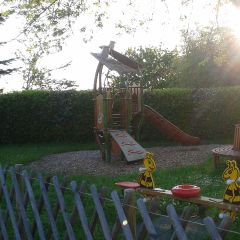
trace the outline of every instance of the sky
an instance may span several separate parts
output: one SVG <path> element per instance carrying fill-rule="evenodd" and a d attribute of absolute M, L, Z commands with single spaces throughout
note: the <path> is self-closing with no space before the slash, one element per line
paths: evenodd
<path fill-rule="evenodd" d="M 125 50 L 130 47 L 146 46 L 158 46 L 161 44 L 168 49 L 172 49 L 181 43 L 180 29 L 186 27 L 193 29 L 197 26 L 205 26 L 212 22 L 216 22 L 215 15 L 212 13 L 213 5 L 211 0 L 194 1 L 194 4 L 184 8 L 180 5 L 181 0 L 169 1 L 166 6 L 162 1 L 156 0 L 149 0 L 147 6 L 144 1 L 136 0 L 136 4 L 133 11 L 126 6 L 125 1 L 117 1 L 109 8 L 109 18 L 105 23 L 103 29 L 94 29 L 93 38 L 87 44 L 82 41 L 83 36 L 79 30 L 80 23 L 77 20 L 75 24 L 73 34 L 64 44 L 62 52 L 46 57 L 40 62 L 40 66 L 53 68 L 70 61 L 73 63 L 65 70 L 55 72 L 53 76 L 57 78 L 65 78 L 76 81 L 77 89 L 92 89 L 94 76 L 98 61 L 89 53 L 94 52 L 100 52 L 99 46 L 108 45 L 111 40 L 115 41 L 115 49 L 123 54 Z M 240 11 L 229 4 L 219 12 L 218 24 L 222 26 L 230 26 L 240 38 L 239 24 L 240 20 Z M 131 34 L 121 33 L 116 29 L 115 24 L 120 18 L 123 23 L 129 23 L 133 16 L 139 19 L 151 18 L 151 20 Z M 8 40 L 14 38 L 22 28 L 22 23 L 17 19 L 12 19 L 2 26 L 0 31 L 5 33 L 0 35 L 0 40 Z M 20 75 L 14 74 L 0 79 L 0 88 L 4 87 L 4 92 L 17 90 L 21 90 L 23 83 Z M 15 41 L 11 41 L 1 52 L 2 56 L 13 56 L 16 49 L 22 47 Z M 80 19 L 81 23 L 91 24 L 94 25 L 90 14 Z M 186 20 L 180 21 L 180 17 L 185 15 L 189 17 Z M 136 27 L 133 22 L 131 27 Z"/>

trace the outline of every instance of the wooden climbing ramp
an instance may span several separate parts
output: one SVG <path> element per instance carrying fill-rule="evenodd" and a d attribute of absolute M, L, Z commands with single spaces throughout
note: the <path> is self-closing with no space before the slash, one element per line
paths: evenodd
<path fill-rule="evenodd" d="M 146 151 L 143 147 L 136 142 L 126 131 L 122 130 L 112 130 L 111 129 L 110 134 L 115 141 L 118 145 L 125 157 L 127 162 L 132 162 L 136 161 L 141 160 L 144 158 Z"/>

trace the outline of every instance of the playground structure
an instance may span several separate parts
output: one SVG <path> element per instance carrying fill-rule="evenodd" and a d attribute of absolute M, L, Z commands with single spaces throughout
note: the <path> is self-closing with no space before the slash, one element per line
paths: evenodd
<path fill-rule="evenodd" d="M 111 161 L 113 156 L 117 159 L 124 157 L 127 162 L 132 162 L 142 160 L 146 154 L 146 150 L 138 144 L 140 132 L 144 117 L 148 121 L 158 130 L 162 133 L 184 145 L 195 145 L 200 143 L 199 138 L 191 136 L 185 133 L 149 106 L 144 105 L 143 100 L 143 90 L 141 80 L 139 85 L 133 84 L 126 82 L 122 86 L 117 89 L 109 85 L 108 78 L 109 71 L 116 71 L 118 74 L 128 76 L 132 74 L 137 74 L 141 77 L 142 66 L 129 58 L 114 50 L 114 42 L 110 42 L 109 46 L 103 46 L 100 54 L 96 53 L 91 53 L 99 62 L 95 73 L 93 91 L 94 89 L 94 130 L 95 138 L 100 148 L 102 159 L 107 161 Z M 103 82 L 103 66 L 107 67 L 108 71 Z"/>

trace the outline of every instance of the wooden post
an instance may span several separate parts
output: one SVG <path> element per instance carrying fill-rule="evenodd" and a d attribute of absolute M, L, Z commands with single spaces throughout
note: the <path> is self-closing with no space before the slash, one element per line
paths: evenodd
<path fill-rule="evenodd" d="M 124 198 L 127 199 L 126 205 L 124 206 L 124 210 L 132 233 L 133 238 L 136 239 L 136 198 L 135 191 L 132 189 L 125 189 L 124 192 Z"/>
<path fill-rule="evenodd" d="M 234 137 L 234 141 L 233 150 L 238 151 L 240 151 L 240 124 L 236 124 L 235 127 Z"/>
<path fill-rule="evenodd" d="M 214 164 L 214 168 L 217 169 L 219 167 L 220 163 L 220 158 L 219 154 L 214 153 L 213 156 Z"/>

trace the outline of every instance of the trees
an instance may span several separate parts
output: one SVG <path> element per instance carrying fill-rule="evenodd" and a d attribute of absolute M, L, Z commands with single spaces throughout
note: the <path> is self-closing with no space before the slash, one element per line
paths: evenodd
<path fill-rule="evenodd" d="M 199 88 L 204 88 L 225 86 L 240 85 L 240 45 L 237 39 L 232 35 L 230 30 L 225 28 L 207 28 L 207 29 L 191 32 L 183 31 L 183 43 L 179 50 L 170 51 L 161 47 L 142 48 L 142 47 L 135 49 L 128 49 L 126 55 L 140 63 L 143 67 L 142 75 L 143 85 L 144 88 L 163 88 L 176 87 Z M 140 79 L 140 76 L 126 76 L 120 77 L 112 76 L 115 85 L 119 84 L 126 81 L 138 83 Z"/>
<path fill-rule="evenodd" d="M 112 0 L 65 0 L 33 0 L 27 1 L 13 0 L 11 1 L 3 1 L 4 8 L 2 14 L 6 15 L 16 15 L 21 16 L 24 22 L 24 26 L 20 33 L 14 38 L 23 43 L 26 43 L 26 40 L 31 42 L 31 46 L 26 48 L 36 48 L 39 55 L 37 61 L 47 55 L 61 50 L 64 42 L 77 28 L 82 34 L 82 38 L 85 42 L 92 38 L 96 29 L 100 29 L 111 21 L 112 26 L 120 32 L 126 32 L 128 33 L 135 32 L 137 28 L 144 28 L 145 24 L 153 19 L 153 12 L 156 1 L 151 5 L 150 0 L 147 5 L 144 1 L 144 6 L 139 11 L 138 6 L 141 1 L 134 0 L 123 1 L 125 2 Z M 161 69 L 157 69 L 156 72 L 161 72 L 161 77 L 155 81 L 154 86 L 166 87 L 166 78 L 170 79 L 174 82 L 178 76 L 171 76 L 166 72 L 162 72 L 165 67 Z M 237 0 L 220 0 L 210 1 L 211 2 L 217 18 L 217 13 L 222 4 L 226 2 L 232 2 L 237 5 Z M 172 61 L 176 53 L 160 53 L 165 55 L 162 65 L 167 64 L 171 64 L 167 61 Z M 168 13 L 168 7 L 173 3 L 169 0 L 157 1 L 161 9 L 165 8 Z M 197 1 L 188 0 L 182 1 L 180 0 L 175 2 L 181 3 L 186 7 L 191 8 L 191 4 Z M 180 20 L 184 21 L 187 17 L 183 10 Z M 110 16 L 114 9 L 117 14 Z M 155 78 L 160 77 L 155 74 Z M 147 54 L 152 55 L 149 51 Z M 146 83 L 146 86 L 150 85 Z"/>
<path fill-rule="evenodd" d="M 9 68 L 9 64 L 11 67 L 11 63 L 16 59 L 12 58 L 3 59 L 1 57 L 0 62 L 0 79 L 3 76 L 11 74 L 13 72 L 18 70 L 18 68 L 10 67 Z M 5 18 L 3 16 L 2 17 L 0 12 L 0 14 L 0 25 L 4 23 L 5 22 Z M 0 42 L 0 47 L 3 47 L 6 43 L 4 42 Z M 0 89 L 0 93 L 3 93 L 3 89 L 1 87 Z"/>
<path fill-rule="evenodd" d="M 175 85 L 174 83 L 176 80 L 177 74 L 176 76 L 175 63 L 178 58 L 178 54 L 177 50 L 171 51 L 167 49 L 163 49 L 160 45 L 160 47 L 149 47 L 145 48 L 141 47 L 132 49 L 131 48 L 127 50 L 126 55 L 142 65 L 142 72 L 141 76 L 132 75 L 120 77 L 112 76 L 115 85 L 127 80 L 130 84 L 133 83 L 139 83 L 141 77 L 142 83 L 144 88 L 163 88 L 170 87 Z"/>
<path fill-rule="evenodd" d="M 183 32 L 183 44 L 181 50 L 182 54 L 180 63 L 178 66 L 178 70 L 179 76 L 177 85 L 184 87 L 198 88 L 223 86 L 238 85 L 240 84 L 240 44 L 238 47 L 237 39 L 232 35 L 230 30 L 225 28 L 217 28 L 215 29 L 210 28 L 193 33 L 194 32 Z"/>
<path fill-rule="evenodd" d="M 8 58 L 10 59 L 0 59 L 0 79 L 1 77 L 1 76 L 11 74 L 12 72 L 17 70 L 17 68 L 10 68 L 6 67 L 8 66 L 16 59 L 12 58 Z M 0 16 L 0 25 L 4 23 L 5 21 L 4 17 L 1 16 L 1 13 Z M 7 43 L 3 42 L 0 42 L 0 47 L 1 47 L 5 44 Z"/>

